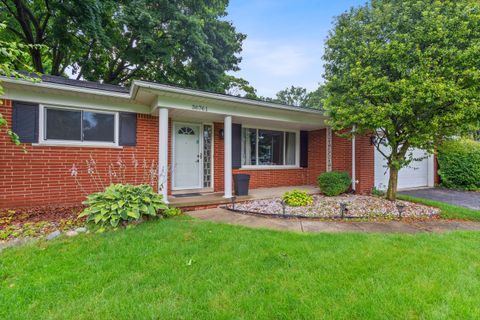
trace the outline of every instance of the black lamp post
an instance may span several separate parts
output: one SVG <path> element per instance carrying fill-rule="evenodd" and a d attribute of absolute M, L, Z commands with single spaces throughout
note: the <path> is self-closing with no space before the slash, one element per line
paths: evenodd
<path fill-rule="evenodd" d="M 405 205 L 405 204 L 397 202 L 396 205 L 397 210 L 399 214 L 399 218 L 402 218 L 402 214 L 406 206 Z"/>
<path fill-rule="evenodd" d="M 284 200 L 281 200 L 282 210 L 283 215 L 287 214 L 286 213 L 286 204 Z"/>
<path fill-rule="evenodd" d="M 347 213 L 348 212 L 347 203 L 343 202 L 340 203 L 341 214 L 341 218 L 343 219 L 345 215 L 345 213 Z"/>

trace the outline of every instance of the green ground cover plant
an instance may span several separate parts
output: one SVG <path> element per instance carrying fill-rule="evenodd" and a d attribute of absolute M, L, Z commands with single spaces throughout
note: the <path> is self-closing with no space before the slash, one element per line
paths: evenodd
<path fill-rule="evenodd" d="M 307 194 L 306 192 L 294 189 L 294 190 L 287 192 L 283 193 L 282 199 L 285 203 L 286 205 L 295 207 L 311 205 L 313 202 L 313 197 Z"/>
<path fill-rule="evenodd" d="M 87 223 L 93 223 L 102 227 L 116 227 L 123 222 L 128 223 L 134 221 L 138 221 L 144 217 L 155 217 L 163 211 L 168 209 L 160 194 L 156 193 L 150 185 L 112 184 L 105 189 L 105 191 L 92 194 L 88 196 L 84 204 L 89 206 L 78 217 L 87 217 Z"/>

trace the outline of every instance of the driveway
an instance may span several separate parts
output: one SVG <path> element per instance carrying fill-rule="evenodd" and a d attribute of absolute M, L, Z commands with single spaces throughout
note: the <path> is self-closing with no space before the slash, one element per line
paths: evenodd
<path fill-rule="evenodd" d="M 476 192 L 460 191 L 438 188 L 429 188 L 427 189 L 420 189 L 404 191 L 399 192 L 399 194 L 409 195 L 410 196 L 438 201 L 460 206 L 472 209 L 480 210 L 480 192 Z"/>

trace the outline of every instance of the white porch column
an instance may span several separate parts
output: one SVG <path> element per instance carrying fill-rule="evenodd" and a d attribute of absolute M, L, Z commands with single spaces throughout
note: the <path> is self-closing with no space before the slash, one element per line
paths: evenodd
<path fill-rule="evenodd" d="M 232 116 L 225 116 L 224 123 L 224 198 L 231 198 L 232 196 Z"/>
<path fill-rule="evenodd" d="M 158 165 L 158 189 L 160 194 L 162 195 L 165 202 L 168 203 L 168 108 L 159 108 L 159 144 Z"/>

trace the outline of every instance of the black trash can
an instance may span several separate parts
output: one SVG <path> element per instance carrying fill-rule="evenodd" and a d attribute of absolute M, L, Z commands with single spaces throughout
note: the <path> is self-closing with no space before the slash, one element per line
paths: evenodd
<path fill-rule="evenodd" d="M 235 196 L 241 196 L 248 195 L 249 189 L 249 185 L 250 175 L 246 174 L 237 174 L 233 175 L 234 181 Z"/>

